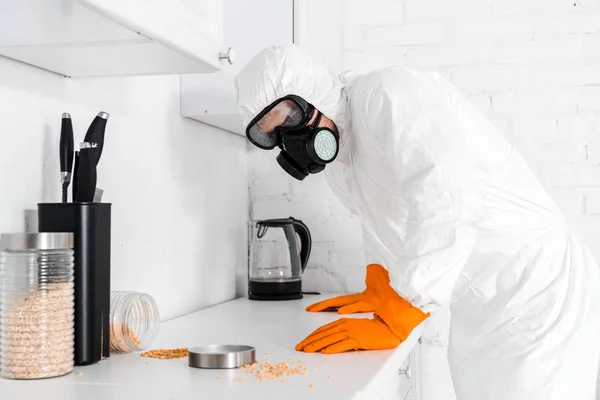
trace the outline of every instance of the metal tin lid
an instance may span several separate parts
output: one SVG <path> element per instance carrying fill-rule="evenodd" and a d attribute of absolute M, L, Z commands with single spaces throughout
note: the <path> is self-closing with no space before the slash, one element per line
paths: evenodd
<path fill-rule="evenodd" d="M 70 249 L 74 247 L 74 233 L 60 233 L 5 233 L 0 236 L 0 249 L 11 250 L 47 250 Z"/>
<path fill-rule="evenodd" d="M 251 364 L 255 362 L 255 348 L 250 346 L 240 345 L 203 345 L 205 346 L 194 347 L 189 349 L 188 361 L 189 367 L 215 369 L 222 369 L 237 368 L 241 366 Z"/>

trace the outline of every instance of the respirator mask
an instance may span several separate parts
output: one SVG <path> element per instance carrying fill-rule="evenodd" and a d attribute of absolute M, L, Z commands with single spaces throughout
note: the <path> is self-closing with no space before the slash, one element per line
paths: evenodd
<path fill-rule="evenodd" d="M 306 176 L 323 171 L 326 165 L 334 160 L 337 156 L 339 148 L 339 135 L 330 128 L 318 127 L 321 120 L 322 114 L 302 98 L 294 95 L 290 95 L 278 99 L 265 109 L 251 121 L 246 130 L 246 137 L 256 146 L 265 150 L 271 150 L 278 146 L 281 150 L 276 159 L 280 166 L 289 174 L 299 180 L 303 180 Z M 309 124 L 315 111 L 317 114 L 313 122 Z"/>

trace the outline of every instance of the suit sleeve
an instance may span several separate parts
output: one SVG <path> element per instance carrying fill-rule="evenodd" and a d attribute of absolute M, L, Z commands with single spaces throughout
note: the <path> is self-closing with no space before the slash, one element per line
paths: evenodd
<path fill-rule="evenodd" d="M 460 119 L 468 116 L 457 115 L 448 94 L 432 79 L 405 77 L 397 79 L 385 75 L 379 82 L 372 82 L 372 88 L 357 106 L 364 111 L 362 129 L 368 131 L 368 140 L 361 140 L 366 152 L 378 156 L 390 173 L 386 190 L 395 201 L 389 203 L 403 205 L 402 221 L 397 220 L 398 210 L 386 209 L 386 203 L 376 209 L 371 209 L 363 218 L 365 237 L 379 252 L 381 260 L 389 271 L 392 286 L 403 298 L 425 311 L 431 311 L 450 302 L 454 285 L 472 252 L 476 239 L 482 211 L 481 194 L 474 170 L 473 159 L 467 148 L 460 126 Z M 397 234 L 389 235 L 392 226 Z"/>

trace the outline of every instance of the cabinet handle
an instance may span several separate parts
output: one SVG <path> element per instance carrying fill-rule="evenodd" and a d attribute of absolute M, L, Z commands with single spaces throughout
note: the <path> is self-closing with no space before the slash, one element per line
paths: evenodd
<path fill-rule="evenodd" d="M 410 364 L 404 369 L 400 368 L 398 372 L 400 376 L 401 375 L 405 375 L 407 379 L 411 380 L 411 371 Z"/>
<path fill-rule="evenodd" d="M 219 60 L 226 60 L 230 63 L 229 64 L 233 65 L 235 61 L 236 55 L 235 49 L 230 47 L 231 48 L 228 48 L 227 52 L 220 52 L 219 55 Z"/>

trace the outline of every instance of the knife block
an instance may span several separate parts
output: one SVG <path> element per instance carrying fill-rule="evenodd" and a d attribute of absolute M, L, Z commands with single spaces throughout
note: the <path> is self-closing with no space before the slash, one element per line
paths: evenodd
<path fill-rule="evenodd" d="M 111 203 L 40 203 L 38 207 L 38 223 L 40 232 L 74 232 L 74 252 L 75 332 L 74 363 L 78 366 L 93 364 L 110 355 L 110 331 L 109 327 L 110 301 L 111 222 Z"/>

